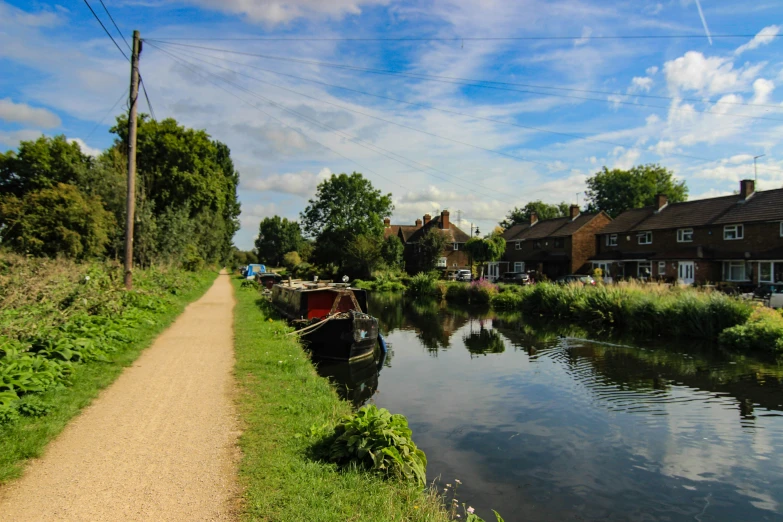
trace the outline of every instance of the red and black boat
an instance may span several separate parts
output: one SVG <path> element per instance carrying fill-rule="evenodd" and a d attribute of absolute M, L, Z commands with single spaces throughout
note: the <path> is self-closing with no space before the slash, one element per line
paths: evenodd
<path fill-rule="evenodd" d="M 319 358 L 349 361 L 372 357 L 375 346 L 378 341 L 379 331 L 377 319 L 367 313 L 367 300 L 366 291 L 350 287 L 346 284 L 288 281 L 272 286 L 271 304 L 300 331 L 300 338 L 308 349 Z"/>

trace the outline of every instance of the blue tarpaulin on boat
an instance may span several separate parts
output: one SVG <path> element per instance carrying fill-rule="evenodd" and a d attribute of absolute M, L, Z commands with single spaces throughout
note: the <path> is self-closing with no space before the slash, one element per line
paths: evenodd
<path fill-rule="evenodd" d="M 246 277 L 249 278 L 253 278 L 257 274 L 262 273 L 266 273 L 265 265 L 261 264 L 251 264 L 247 266 Z"/>

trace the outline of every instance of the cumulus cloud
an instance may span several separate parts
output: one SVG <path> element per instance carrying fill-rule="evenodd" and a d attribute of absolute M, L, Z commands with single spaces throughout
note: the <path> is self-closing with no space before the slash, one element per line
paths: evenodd
<path fill-rule="evenodd" d="M 766 45 L 772 42 L 780 32 L 781 26 L 776 25 L 772 25 L 764 28 L 751 40 L 747 43 L 740 46 L 734 51 L 734 55 L 738 56 L 746 51 L 755 49 L 761 46 Z"/>
<path fill-rule="evenodd" d="M 769 96 L 775 87 L 774 82 L 761 78 L 759 78 L 753 82 L 754 96 L 751 103 L 762 104 L 769 102 Z"/>
<path fill-rule="evenodd" d="M 763 64 L 752 65 L 748 64 L 740 68 L 735 69 L 732 59 L 720 57 L 706 57 L 701 52 L 690 51 L 681 57 L 665 63 L 663 68 L 669 88 L 675 92 L 682 90 L 692 90 L 704 94 L 713 94 L 736 90 L 745 89 L 762 68 Z"/>
<path fill-rule="evenodd" d="M 61 120 L 56 114 L 46 109 L 32 107 L 24 103 L 15 103 L 10 98 L 0 99 L 0 119 L 8 122 L 28 124 L 44 128 L 53 128 L 61 125 Z"/>
<path fill-rule="evenodd" d="M 648 68 L 645 71 L 648 76 L 652 76 L 656 74 L 658 72 L 659 68 L 656 66 L 652 66 Z"/>
<path fill-rule="evenodd" d="M 294 173 L 275 174 L 265 177 L 255 178 L 242 183 L 242 187 L 248 190 L 267 192 L 277 192 L 307 197 L 314 193 L 318 184 L 327 179 L 332 175 L 332 171 L 328 168 L 323 168 L 320 172 L 316 173 L 305 171 Z"/>
<path fill-rule="evenodd" d="M 348 15 L 361 15 L 361 5 L 371 5 L 386 4 L 388 0 L 279 0 L 189 0 L 190 3 L 205 8 L 220 11 L 225 13 L 245 15 L 250 21 L 259 23 L 272 24 L 286 23 L 298 18 L 313 16 L 325 16 L 338 19 Z"/>
<path fill-rule="evenodd" d="M 246 210 L 244 208 L 240 218 L 241 226 L 258 229 L 259 224 L 265 217 L 269 217 L 280 213 L 278 205 L 273 202 L 256 204 Z"/>
<path fill-rule="evenodd" d="M 466 195 L 451 191 L 444 191 L 432 185 L 420 191 L 409 191 L 398 200 L 403 203 L 431 202 L 446 201 L 463 200 L 467 199 Z"/>
<path fill-rule="evenodd" d="M 90 156 L 95 157 L 99 156 L 102 152 L 102 150 L 88 146 L 82 139 L 78 138 L 72 138 L 68 139 L 68 143 L 74 143 L 78 144 L 82 152 L 83 153 Z"/>
<path fill-rule="evenodd" d="M 585 26 L 582 30 L 581 36 L 582 37 L 574 41 L 574 45 L 577 46 L 583 45 L 588 42 L 593 31 L 590 27 Z"/>
<path fill-rule="evenodd" d="M 646 77 L 633 77 L 631 84 L 628 90 L 629 93 L 642 92 L 649 92 L 653 84 L 652 78 Z"/>
<path fill-rule="evenodd" d="M 0 143 L 9 147 L 17 147 L 21 141 L 30 141 L 35 140 L 43 134 L 40 131 L 28 129 L 24 129 L 22 130 L 7 132 L 0 131 Z"/>

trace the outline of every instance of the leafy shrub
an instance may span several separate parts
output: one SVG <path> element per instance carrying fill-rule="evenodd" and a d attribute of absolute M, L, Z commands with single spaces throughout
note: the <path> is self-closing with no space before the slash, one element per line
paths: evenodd
<path fill-rule="evenodd" d="M 41 400 L 33 396 L 19 402 L 18 409 L 19 414 L 29 417 L 41 417 L 49 413 L 51 408 Z"/>
<path fill-rule="evenodd" d="M 404 416 L 397 414 L 392 415 L 388 410 L 369 405 L 350 415 L 344 417 L 335 429 L 335 437 L 330 446 L 330 460 L 341 466 L 354 466 L 366 468 L 394 478 L 413 481 L 423 487 L 426 485 L 426 457 L 423 451 L 419 450 L 411 438 L 412 433 Z"/>
<path fill-rule="evenodd" d="M 15 407 L 4 406 L 0 406 L 0 425 L 9 424 L 15 422 L 19 417 L 19 413 Z"/>
<path fill-rule="evenodd" d="M 300 255 L 295 251 L 286 253 L 283 257 L 283 265 L 290 270 L 294 269 L 296 266 L 301 264 L 302 262 Z"/>
<path fill-rule="evenodd" d="M 720 334 L 719 341 L 722 347 L 739 351 L 755 351 L 770 352 L 783 355 L 783 317 L 780 313 L 768 308 L 757 308 L 751 315 L 747 323 L 727 328 Z"/>
<path fill-rule="evenodd" d="M 431 274 L 420 272 L 412 277 L 408 287 L 408 292 L 414 296 L 434 296 L 438 293 L 437 280 L 438 279 Z"/>

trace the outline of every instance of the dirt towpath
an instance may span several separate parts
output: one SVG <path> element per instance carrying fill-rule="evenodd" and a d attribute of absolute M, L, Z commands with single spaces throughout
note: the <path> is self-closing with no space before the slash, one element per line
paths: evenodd
<path fill-rule="evenodd" d="M 0 490 L 0 521 L 112 521 L 139 520 L 172 521 L 230 520 L 234 518 L 233 504 L 237 491 L 235 480 L 237 417 L 232 400 L 233 334 L 233 294 L 228 275 L 221 274 L 208 292 L 192 305 L 108 388 L 51 443 L 41 459 L 31 462 L 22 478 Z"/>

